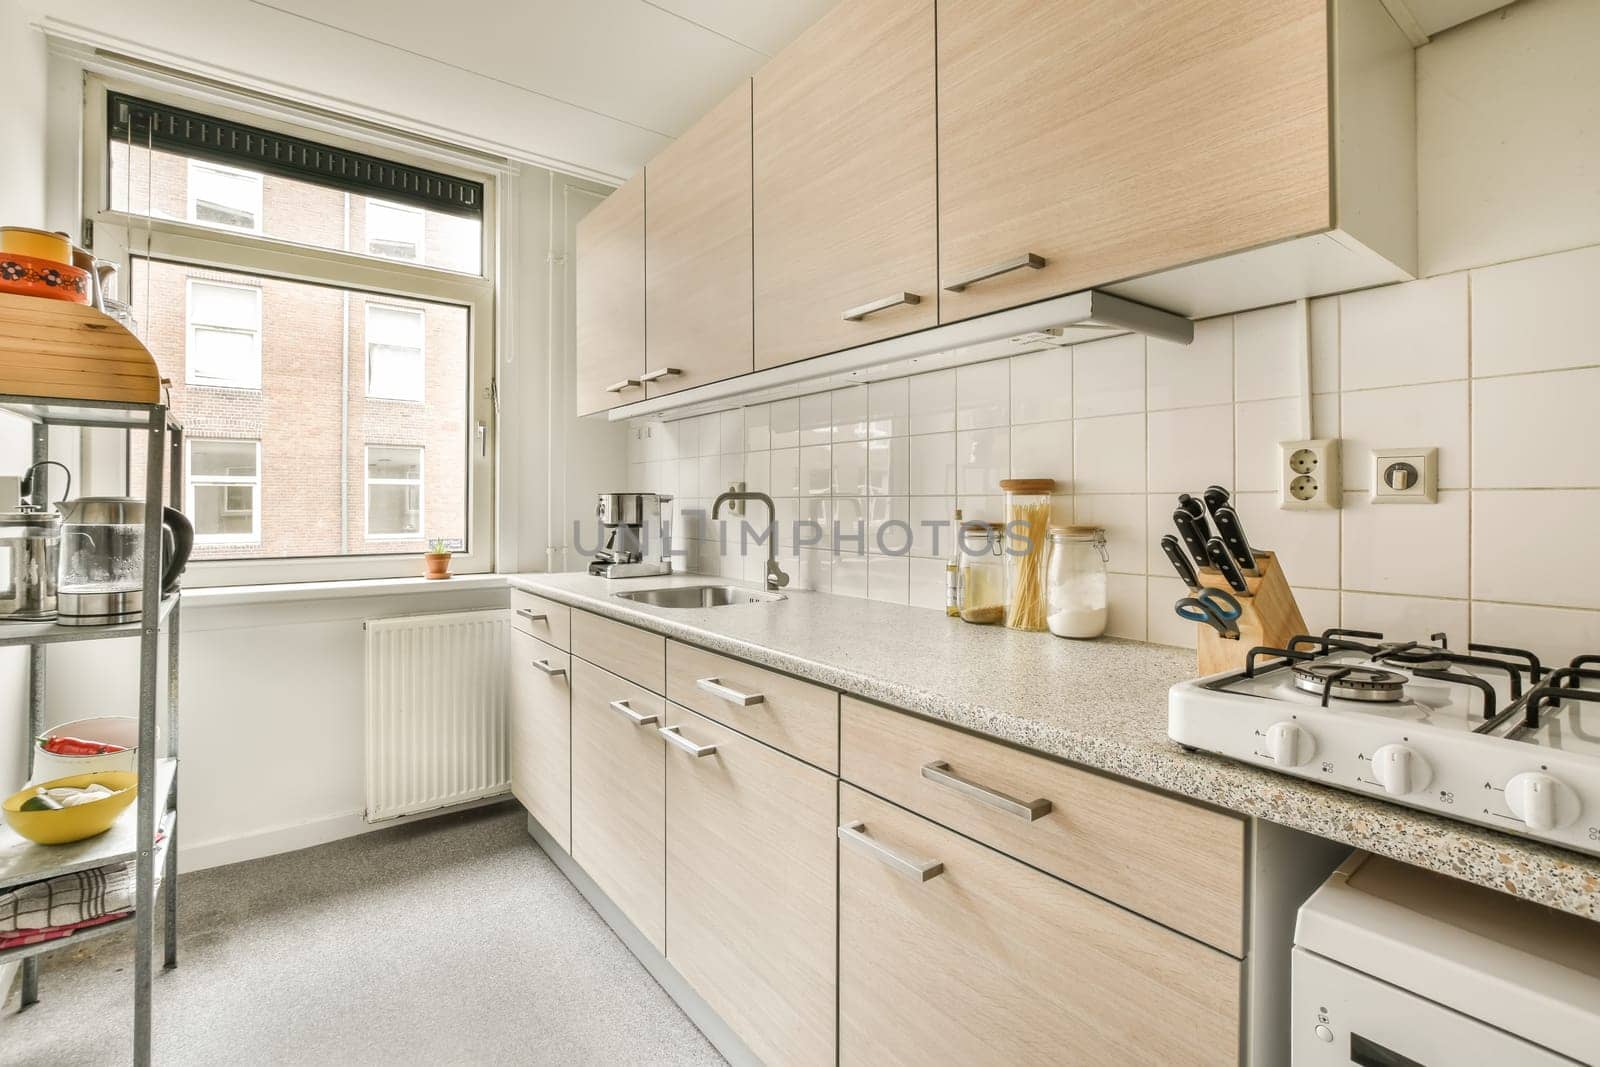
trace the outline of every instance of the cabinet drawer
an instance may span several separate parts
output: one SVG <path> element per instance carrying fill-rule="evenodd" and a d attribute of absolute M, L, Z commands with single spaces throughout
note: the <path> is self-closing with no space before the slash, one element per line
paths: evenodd
<path fill-rule="evenodd" d="M 832 690 L 675 641 L 667 641 L 667 693 L 668 699 L 836 774 L 838 769 L 838 694 Z"/>
<path fill-rule="evenodd" d="M 571 623 L 572 651 L 575 655 L 656 693 L 665 692 L 665 638 L 641 629 L 581 611 L 573 611 Z"/>
<path fill-rule="evenodd" d="M 841 785 L 839 873 L 840 1063 L 1147 1064 L 1238 1064 L 1241 962 L 1124 910 L 862 791 Z M 925 881 L 899 865 L 943 865 Z"/>
<path fill-rule="evenodd" d="M 559 649 L 571 650 L 571 610 L 568 606 L 513 588 L 510 593 L 511 624 L 515 628 Z"/>
<path fill-rule="evenodd" d="M 665 744 L 658 733 L 665 711 L 664 698 L 575 657 L 572 662 L 572 813 L 571 856 L 659 951 L 665 952 Z"/>
<path fill-rule="evenodd" d="M 705 718 L 668 703 L 668 722 L 686 744 L 716 749 L 698 756 L 671 743 L 667 749 L 667 959 L 764 1063 L 833 1065 L 836 1054 L 837 780 L 830 775 Z"/>
<path fill-rule="evenodd" d="M 508 637 L 510 767 L 512 792 L 562 847 L 570 850 L 570 746 L 571 742 L 569 654 L 515 630 Z"/>
<path fill-rule="evenodd" d="M 1245 823 L 1242 819 L 846 696 L 841 711 L 841 774 L 845 779 L 1048 872 L 1235 955 L 1243 956 Z"/>

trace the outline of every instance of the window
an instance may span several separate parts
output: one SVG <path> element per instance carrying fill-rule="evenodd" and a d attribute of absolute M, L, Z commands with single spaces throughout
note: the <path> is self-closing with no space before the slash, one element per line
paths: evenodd
<path fill-rule="evenodd" d="M 255 544 L 261 541 L 260 505 L 261 468 L 259 442 L 246 440 L 192 439 L 188 441 L 187 476 L 187 512 L 195 527 L 196 544 Z"/>
<path fill-rule="evenodd" d="M 190 159 L 188 163 L 187 190 L 189 220 L 207 225 L 259 232 L 262 227 L 262 174 Z"/>
<path fill-rule="evenodd" d="M 261 291 L 259 287 L 190 279 L 187 289 L 185 380 L 194 385 L 259 389 L 261 384 Z"/>
<path fill-rule="evenodd" d="M 368 302 L 366 308 L 367 396 L 374 398 L 422 402 L 425 390 L 424 363 L 424 341 L 426 329 L 426 317 L 424 309 Z"/>
<path fill-rule="evenodd" d="M 368 539 L 418 538 L 423 535 L 423 449 L 414 447 L 386 446 L 368 446 L 366 462 L 366 530 Z"/>
<path fill-rule="evenodd" d="M 422 210 L 369 199 L 366 203 L 366 229 L 367 251 L 374 256 L 416 262 L 422 261 L 425 238 L 426 216 Z"/>
<path fill-rule="evenodd" d="M 86 97 L 85 205 L 100 256 L 119 258 L 144 340 L 172 385 L 171 402 L 188 440 L 187 502 L 200 533 L 186 581 L 195 586 L 412 576 L 422 572 L 419 556 L 434 537 L 457 546 L 452 569 L 464 573 L 493 571 L 495 455 L 493 425 L 495 308 L 493 183 L 476 158 L 430 145 L 372 144 L 370 130 L 316 116 L 316 132 L 246 113 L 205 97 L 128 95 L 92 75 Z M 146 467 L 143 435 L 128 438 L 128 492 L 140 493 Z M 190 218 L 189 196 L 235 216 L 214 215 Z M 227 153 L 236 145 L 256 153 L 230 163 Z M 184 140 L 196 129 L 209 130 L 204 140 Z"/>

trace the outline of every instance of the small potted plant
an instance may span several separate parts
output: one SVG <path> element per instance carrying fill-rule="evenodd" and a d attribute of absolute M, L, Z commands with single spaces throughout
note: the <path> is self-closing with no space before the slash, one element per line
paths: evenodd
<path fill-rule="evenodd" d="M 452 553 L 445 539 L 441 538 L 433 538 L 429 544 L 429 550 L 424 556 L 426 568 L 425 577 L 430 580 L 447 579 L 451 577 L 449 566 Z"/>

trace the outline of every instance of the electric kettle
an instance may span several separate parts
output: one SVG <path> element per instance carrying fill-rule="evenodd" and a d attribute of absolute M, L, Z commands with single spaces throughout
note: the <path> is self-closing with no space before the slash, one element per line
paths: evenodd
<path fill-rule="evenodd" d="M 115 497 L 86 497 L 61 503 L 62 520 L 57 589 L 58 622 L 62 625 L 93 626 L 139 621 L 143 611 L 143 542 L 145 503 L 139 499 Z M 192 523 L 180 512 L 170 507 L 163 509 L 162 568 L 161 587 L 163 595 L 173 590 L 191 554 L 194 535 Z"/>

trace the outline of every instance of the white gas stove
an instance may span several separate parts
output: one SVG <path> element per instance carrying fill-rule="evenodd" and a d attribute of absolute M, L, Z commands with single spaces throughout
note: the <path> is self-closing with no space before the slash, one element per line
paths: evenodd
<path fill-rule="evenodd" d="M 1379 633 L 1331 629 L 1319 637 L 1296 638 L 1291 649 L 1253 649 L 1246 669 L 1177 684 L 1169 693 L 1169 736 L 1184 747 L 1212 752 L 1333 786 L 1600 855 L 1600 655 L 1579 657 L 1566 667 L 1547 669 L 1530 652 L 1497 646 L 1471 645 L 1466 653 L 1450 650 L 1443 635 L 1434 635 L 1431 643 L 1385 642 Z"/>

